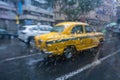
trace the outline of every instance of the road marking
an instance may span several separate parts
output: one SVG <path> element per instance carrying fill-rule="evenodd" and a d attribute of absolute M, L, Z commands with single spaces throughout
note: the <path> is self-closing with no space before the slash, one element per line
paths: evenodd
<path fill-rule="evenodd" d="M 39 55 L 42 53 L 38 53 L 36 54 L 26 55 L 17 57 L 9 58 L 5 59 L 0 61 L 0 63 L 10 61 L 14 60 L 21 59 L 34 56 Z"/>
<path fill-rule="evenodd" d="M 55 79 L 56 80 L 65 80 L 70 78 L 88 69 L 94 66 L 96 66 L 100 64 L 107 59 L 113 56 L 119 52 L 120 52 L 120 49 L 111 54 L 105 57 L 100 59 L 101 60 L 97 60 L 81 68 L 77 70 L 64 75 Z"/>

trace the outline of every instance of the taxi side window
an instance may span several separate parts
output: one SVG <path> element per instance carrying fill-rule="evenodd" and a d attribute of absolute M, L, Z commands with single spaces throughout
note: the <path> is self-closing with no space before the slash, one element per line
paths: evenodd
<path fill-rule="evenodd" d="M 83 33 L 83 29 L 82 25 L 78 25 L 73 28 L 71 33 L 74 34 L 79 34 Z"/>
<path fill-rule="evenodd" d="M 90 26 L 85 26 L 85 29 L 86 33 L 90 33 L 94 31 L 93 30 Z"/>

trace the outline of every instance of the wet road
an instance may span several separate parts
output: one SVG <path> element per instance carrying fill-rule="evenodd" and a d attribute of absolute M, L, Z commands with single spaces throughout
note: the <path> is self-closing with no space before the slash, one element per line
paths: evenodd
<path fill-rule="evenodd" d="M 43 56 L 38 53 L 33 53 L 32 50 L 23 43 L 19 41 L 16 39 L 14 39 L 10 40 L 0 40 L 0 80 L 52 80 L 61 79 L 61 76 L 63 76 L 70 73 L 82 68 L 87 65 L 93 63 L 91 62 L 95 61 L 95 56 L 90 54 L 93 54 L 89 52 L 84 52 L 84 54 L 80 54 L 80 55 L 76 57 L 77 58 L 73 60 L 63 61 L 59 62 L 55 65 L 51 63 L 52 64 L 41 64 L 42 57 Z M 93 66 L 78 73 L 76 75 L 72 74 L 70 74 L 74 76 L 67 78 L 69 80 L 114 80 L 120 80 L 120 69 L 119 71 L 120 65 L 120 59 L 119 61 L 120 56 L 120 52 L 118 51 L 117 54 L 114 55 L 108 58 L 104 61 L 102 61 L 99 65 Z M 103 58 L 109 55 L 120 49 L 120 44 L 118 39 L 114 37 L 110 38 L 107 38 L 103 47 L 100 51 L 99 59 Z"/>

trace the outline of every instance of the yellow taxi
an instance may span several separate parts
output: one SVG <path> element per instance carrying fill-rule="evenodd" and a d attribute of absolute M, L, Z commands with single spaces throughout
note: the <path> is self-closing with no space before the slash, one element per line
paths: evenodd
<path fill-rule="evenodd" d="M 47 34 L 45 34 L 38 36 L 35 37 L 35 41 L 36 47 L 40 49 L 43 53 L 44 54 L 46 54 L 54 56 L 61 55 L 65 56 L 65 58 L 70 58 L 74 55 L 72 54 L 76 54 L 77 51 L 81 51 L 97 47 L 103 40 L 104 39 L 103 34 L 104 33 L 96 32 L 89 24 L 81 22 L 63 22 L 61 23 L 60 23 L 54 26 L 51 32 Z"/>

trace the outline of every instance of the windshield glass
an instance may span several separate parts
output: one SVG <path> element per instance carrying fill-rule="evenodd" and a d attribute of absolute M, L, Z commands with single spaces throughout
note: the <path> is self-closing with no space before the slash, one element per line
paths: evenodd
<path fill-rule="evenodd" d="M 59 33 L 63 31 L 64 30 L 64 26 L 54 26 L 52 30 L 50 31 L 53 32 L 59 32 Z"/>

